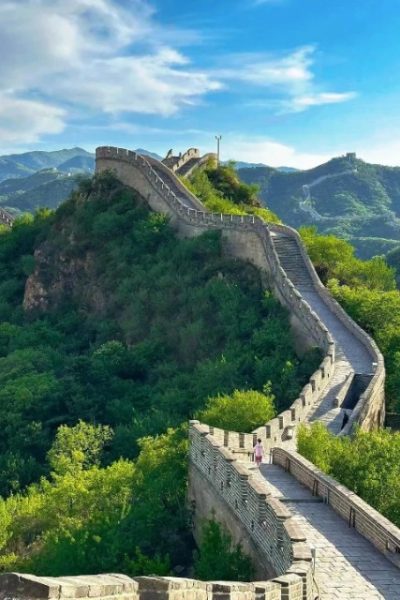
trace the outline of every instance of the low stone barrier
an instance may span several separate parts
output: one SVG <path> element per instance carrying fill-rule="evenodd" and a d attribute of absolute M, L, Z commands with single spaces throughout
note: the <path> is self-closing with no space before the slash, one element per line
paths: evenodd
<path fill-rule="evenodd" d="M 53 600 L 90 598 L 94 600 L 303 600 L 301 579 L 293 574 L 280 577 L 275 581 L 247 583 L 237 582 L 204 582 L 192 579 L 168 577 L 141 577 L 133 578 L 120 574 L 95 575 L 63 577 L 37 577 L 32 575 L 15 573 L 0 574 L 0 600 Z"/>
<path fill-rule="evenodd" d="M 317 468 L 309 461 L 296 452 L 290 452 L 281 448 L 276 448 L 272 450 L 273 463 L 281 466 L 300 482 L 312 491 L 314 495 L 321 497 L 339 515 L 353 527 L 365 538 L 369 541 L 392 562 L 400 568 L 400 529 L 374 509 L 353 492 Z"/>
<path fill-rule="evenodd" d="M 0 600 L 49 600 L 65 598 L 89 598 L 109 600 L 139 600 L 138 589 L 138 583 L 127 576 L 121 574 L 91 575 L 68 577 L 39 577 L 27 574 L 11 573 L 0 574 Z"/>

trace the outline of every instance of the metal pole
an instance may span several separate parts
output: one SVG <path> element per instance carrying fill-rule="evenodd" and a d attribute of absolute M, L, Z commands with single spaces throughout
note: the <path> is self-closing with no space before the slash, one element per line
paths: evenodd
<path fill-rule="evenodd" d="M 217 166 L 219 166 L 220 158 L 220 140 L 222 139 L 222 135 L 217 135 L 219 136 L 215 136 L 215 138 L 217 141 Z"/>

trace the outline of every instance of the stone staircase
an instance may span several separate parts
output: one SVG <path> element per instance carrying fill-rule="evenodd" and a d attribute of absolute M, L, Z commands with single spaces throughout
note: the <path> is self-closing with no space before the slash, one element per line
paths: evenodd
<path fill-rule="evenodd" d="M 313 283 L 309 273 L 304 263 L 304 260 L 299 251 L 296 240 L 282 233 L 271 232 L 271 235 L 274 246 L 279 258 L 282 267 L 296 288 L 300 291 L 313 289 Z"/>

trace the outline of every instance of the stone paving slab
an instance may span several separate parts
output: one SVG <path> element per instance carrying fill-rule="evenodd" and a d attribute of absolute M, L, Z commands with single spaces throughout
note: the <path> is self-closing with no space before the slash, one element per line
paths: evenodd
<path fill-rule="evenodd" d="M 352 528 L 326 504 L 314 502 L 311 492 L 280 467 L 276 465 L 263 464 L 259 471 L 254 468 L 253 473 L 256 478 L 263 478 L 273 496 L 282 500 L 293 515 L 294 520 L 302 529 L 306 535 L 308 544 L 316 550 L 315 576 L 319 589 L 321 600 L 368 600 L 373 599 L 400 600 L 400 570 L 388 560 L 365 539 Z"/>

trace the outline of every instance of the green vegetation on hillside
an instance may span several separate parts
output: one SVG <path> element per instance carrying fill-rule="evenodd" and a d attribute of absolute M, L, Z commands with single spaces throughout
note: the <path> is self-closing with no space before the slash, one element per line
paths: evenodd
<path fill-rule="evenodd" d="M 214 163 L 210 161 L 205 168 L 195 170 L 188 180 L 186 178 L 182 178 L 183 183 L 200 199 L 209 211 L 240 215 L 250 214 L 258 216 L 269 222 L 279 222 L 278 217 L 266 207 L 262 208 L 258 198 L 259 186 L 252 184 L 248 185 L 240 181 L 234 167 L 234 163 L 216 167 Z"/>
<path fill-rule="evenodd" d="M 220 395 L 214 398 L 209 398 L 206 407 L 197 413 L 196 417 L 201 421 L 209 425 L 227 430 L 246 432 L 252 431 L 261 424 L 265 423 L 271 419 L 276 415 L 274 404 L 274 397 L 270 393 L 270 386 L 266 385 L 263 393 L 253 390 L 243 391 L 235 390 L 232 395 Z"/>
<path fill-rule="evenodd" d="M 400 433 L 392 433 L 388 430 L 381 430 L 373 432 L 367 432 L 357 431 L 353 437 L 340 437 L 330 434 L 321 423 L 314 423 L 311 428 L 300 427 L 298 438 L 298 450 L 304 456 L 325 472 L 329 474 L 352 490 L 394 523 L 400 527 Z"/>
<path fill-rule="evenodd" d="M 311 258 L 321 278 L 327 285 L 333 295 L 356 322 L 375 339 L 384 356 L 387 374 L 386 383 L 386 406 L 388 412 L 400 412 L 400 292 L 396 290 L 395 271 L 381 258 L 376 257 L 368 262 L 354 258 L 353 249 L 348 243 L 333 236 L 319 235 L 314 228 L 302 228 L 300 232 Z"/>
<path fill-rule="evenodd" d="M 209 397 L 262 392 L 274 395 L 278 411 L 293 400 L 320 360 L 313 352 L 299 360 L 295 355 L 287 315 L 277 302 L 262 290 L 259 273 L 252 265 L 223 257 L 219 232 L 208 233 L 194 239 L 177 239 L 165 216 L 150 212 L 130 189 L 125 188 L 109 174 L 82 183 L 80 189 L 54 213 L 44 212 L 18 220 L 12 230 L 0 234 L 0 429 L 0 492 L 4 499 L 0 503 L 0 564 L 4 570 L 23 570 L 52 575 L 122 570 L 128 573 L 161 572 L 190 561 L 191 541 L 185 505 L 187 458 L 187 431 L 179 425 L 205 407 Z M 25 294 L 48 307 L 24 312 L 22 304 L 27 276 L 31 275 Z"/>
<path fill-rule="evenodd" d="M 390 414 L 389 423 L 394 422 L 392 413 L 400 413 L 400 292 L 395 289 L 395 270 L 387 266 L 383 259 L 375 258 L 369 261 L 361 261 L 355 258 L 353 249 L 348 243 L 333 236 L 318 235 L 315 228 L 302 228 L 300 232 L 316 268 L 334 296 L 344 308 L 376 341 L 385 358 L 386 374 L 386 411 Z M 339 437 L 331 435 L 321 423 L 314 423 L 311 428 L 301 428 L 298 437 L 298 451 L 325 472 L 331 475 L 359 495 L 394 523 L 400 527 L 400 433 L 393 433 L 388 429 L 369 433 L 358 431 L 351 437 Z"/>
<path fill-rule="evenodd" d="M 260 199 L 284 222 L 297 228 L 303 225 L 317 224 L 321 232 L 328 233 L 351 241 L 360 257 L 365 258 L 385 253 L 400 241 L 400 168 L 369 164 L 347 156 L 333 159 L 324 164 L 312 169 L 290 173 L 285 173 L 266 167 L 239 169 L 239 177 L 248 184 L 256 184 L 260 186 Z M 303 186 L 309 186 L 311 208 L 319 214 L 318 220 L 304 203 L 306 196 Z"/>
<path fill-rule="evenodd" d="M 22 494 L 15 494 L 0 502 L 0 569 L 24 571 L 45 575 L 84 574 L 98 572 L 125 572 L 133 575 L 154 573 L 167 574 L 172 564 L 186 564 L 190 557 L 190 533 L 187 528 L 188 516 L 185 506 L 187 467 L 187 429 L 172 430 L 156 438 L 144 438 L 140 443 L 141 453 L 135 462 L 120 458 L 109 464 L 107 446 L 113 437 L 110 429 L 80 422 L 74 427 L 61 426 L 47 458 L 51 471 L 49 476 L 32 485 Z"/>
<path fill-rule="evenodd" d="M 302 227 L 299 231 L 311 259 L 323 283 L 327 284 L 331 278 L 338 280 L 339 285 L 347 285 L 356 288 L 360 287 L 384 291 L 394 290 L 396 286 L 393 269 L 389 267 L 387 263 L 383 257 L 375 257 L 369 260 L 362 260 L 355 257 L 353 248 L 350 243 L 331 235 L 319 235 L 316 227 Z"/>
<path fill-rule="evenodd" d="M 389 252 L 386 257 L 387 262 L 391 267 L 395 269 L 397 287 L 400 288 L 400 245 Z"/>

